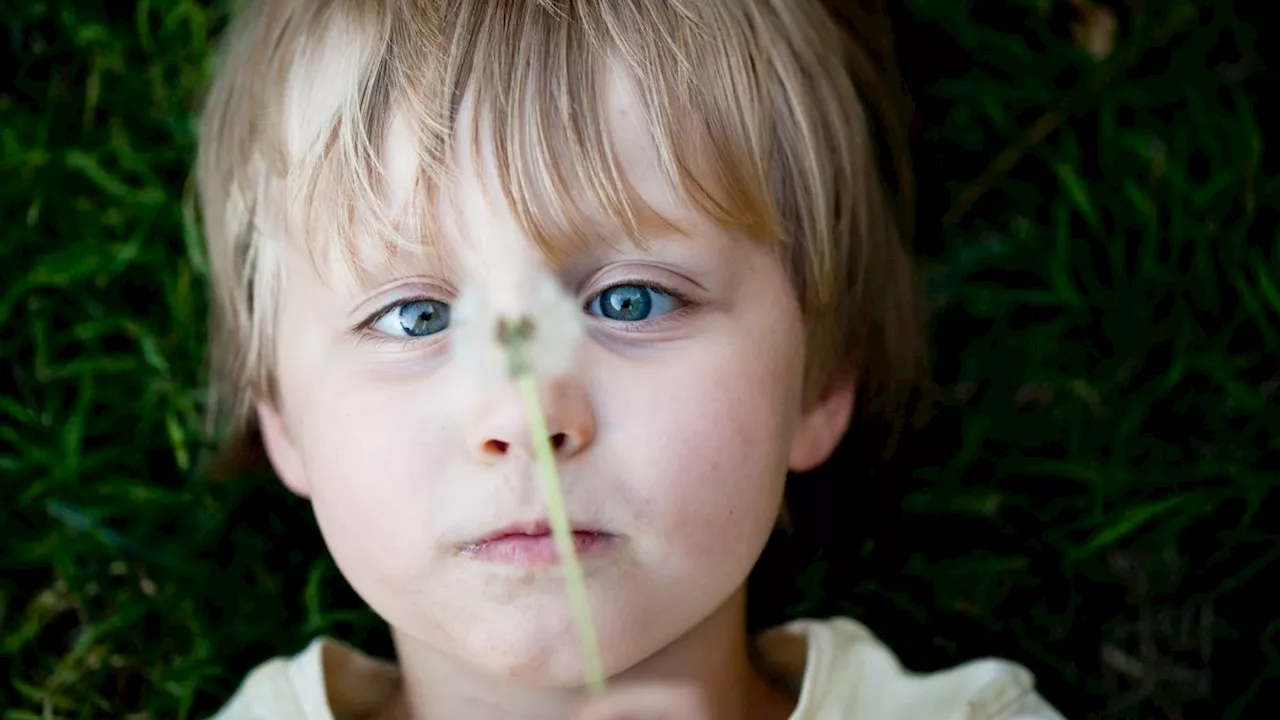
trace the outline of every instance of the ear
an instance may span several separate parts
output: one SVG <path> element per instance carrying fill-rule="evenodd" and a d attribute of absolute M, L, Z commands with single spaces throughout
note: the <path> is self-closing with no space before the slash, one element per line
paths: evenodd
<path fill-rule="evenodd" d="M 301 497 L 309 497 L 310 491 L 309 482 L 298 450 L 279 411 L 270 404 L 259 402 L 255 407 L 258 418 L 260 432 L 264 449 L 276 474 L 290 490 Z"/>
<path fill-rule="evenodd" d="M 828 387 L 802 414 L 793 437 L 789 461 L 789 469 L 794 472 L 806 472 L 825 462 L 833 453 L 849 427 L 856 393 L 854 379 L 840 379 Z"/>

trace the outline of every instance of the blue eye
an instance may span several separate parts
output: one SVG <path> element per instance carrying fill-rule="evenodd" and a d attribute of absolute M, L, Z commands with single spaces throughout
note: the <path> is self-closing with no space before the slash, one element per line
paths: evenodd
<path fill-rule="evenodd" d="M 372 328 L 388 336 L 415 338 L 428 336 L 440 332 L 449 326 L 450 306 L 440 301 L 428 299 L 420 299 L 398 304 L 392 307 L 374 322 Z"/>
<path fill-rule="evenodd" d="M 587 311 L 620 322 L 640 322 L 664 315 L 678 309 L 680 300 L 671 294 L 641 284 L 620 284 L 605 289 L 587 304 Z"/>

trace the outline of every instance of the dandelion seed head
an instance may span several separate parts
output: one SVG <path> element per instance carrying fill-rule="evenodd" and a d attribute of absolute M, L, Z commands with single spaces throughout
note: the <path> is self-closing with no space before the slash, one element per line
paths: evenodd
<path fill-rule="evenodd" d="M 544 273 L 527 273 L 515 282 L 495 283 L 495 290 L 476 282 L 461 292 L 452 310 L 454 333 L 451 341 L 454 358 L 486 383 L 499 383 L 511 380 L 514 372 L 529 372 L 541 378 L 552 378 L 563 374 L 571 368 L 577 344 L 583 334 L 582 311 L 554 278 Z"/>

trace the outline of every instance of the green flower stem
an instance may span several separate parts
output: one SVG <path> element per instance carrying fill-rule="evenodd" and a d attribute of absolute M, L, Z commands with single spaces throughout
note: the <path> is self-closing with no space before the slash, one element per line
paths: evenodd
<path fill-rule="evenodd" d="M 528 422 L 533 435 L 533 440 L 539 475 L 547 505 L 552 534 L 561 560 L 568 594 L 577 625 L 588 689 L 594 692 L 604 691 L 604 678 L 597 641 L 588 603 L 583 573 L 577 554 L 565 507 L 558 471 L 534 377 L 528 371 L 518 375 L 516 379 L 521 391 Z"/>

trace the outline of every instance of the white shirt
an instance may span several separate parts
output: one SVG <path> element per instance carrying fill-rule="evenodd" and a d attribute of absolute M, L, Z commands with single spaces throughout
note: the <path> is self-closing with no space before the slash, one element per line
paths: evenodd
<path fill-rule="evenodd" d="M 757 638 L 761 658 L 772 670 L 801 687 L 791 720 L 1065 720 L 1035 692 L 1031 672 L 1012 662 L 995 659 L 974 660 L 941 672 L 923 674 L 906 671 L 895 657 L 865 626 L 844 617 L 827 620 L 798 620 L 767 631 Z M 356 720 L 370 715 L 391 700 L 400 683 L 396 666 L 370 657 L 345 644 L 321 636 L 296 656 L 273 659 L 253 669 L 228 704 L 212 720 Z"/>

